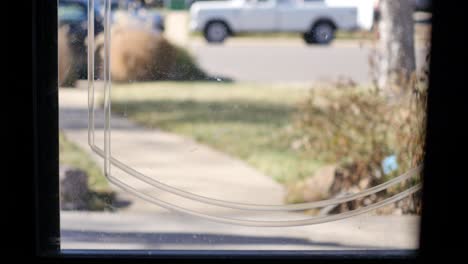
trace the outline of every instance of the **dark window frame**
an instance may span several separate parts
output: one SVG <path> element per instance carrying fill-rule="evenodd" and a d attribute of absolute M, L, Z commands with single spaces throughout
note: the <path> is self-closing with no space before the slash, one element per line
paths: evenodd
<path fill-rule="evenodd" d="M 36 259 L 47 262 L 124 262 L 130 260 L 139 263 L 152 259 L 213 259 L 222 260 L 254 258 L 259 259 L 303 259 L 320 261 L 321 263 L 340 262 L 366 263 L 373 262 L 396 263 L 412 263 L 442 256 L 446 259 L 454 259 L 464 255 L 466 239 L 458 234 L 468 234 L 461 216 L 457 219 L 446 217 L 446 213 L 463 207 L 464 184 L 462 179 L 455 184 L 451 181 L 440 181 L 440 175 L 455 175 L 463 173 L 461 167 L 452 165 L 463 158 L 446 154 L 467 141 L 460 121 L 466 109 L 457 90 L 464 74 L 458 74 L 447 71 L 462 61 L 461 56 L 462 44 L 451 43 L 451 47 L 447 49 L 447 39 L 452 40 L 452 30 L 461 29 L 463 19 L 456 14 L 448 1 L 434 1 L 430 81 L 428 105 L 428 118 L 424 175 L 423 208 L 419 250 L 353 251 L 114 251 L 92 251 L 74 250 L 60 251 L 60 224 L 58 190 L 58 98 L 57 71 L 57 0 L 33 0 L 26 3 L 31 5 L 32 10 L 31 37 L 32 51 L 31 89 L 27 95 L 32 100 L 31 109 L 24 117 L 32 122 L 21 122 L 25 127 L 27 142 L 20 151 L 28 149 L 33 151 L 29 159 L 32 170 L 22 176 L 21 181 L 27 184 L 31 193 L 25 196 L 28 201 L 21 207 L 29 218 L 22 222 L 24 233 L 20 238 L 25 244 L 22 253 L 28 253 Z"/>

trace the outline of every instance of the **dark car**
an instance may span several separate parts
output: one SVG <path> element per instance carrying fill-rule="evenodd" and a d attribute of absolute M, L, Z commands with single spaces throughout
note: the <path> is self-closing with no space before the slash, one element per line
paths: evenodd
<path fill-rule="evenodd" d="M 430 0 L 412 0 L 414 1 L 414 5 L 415 11 L 430 12 L 432 7 L 432 1 Z"/>
<path fill-rule="evenodd" d="M 59 0 L 58 15 L 59 27 L 66 25 L 69 27 L 69 33 L 74 36 L 75 40 L 83 40 L 87 36 L 88 26 L 88 12 L 87 8 L 88 2 L 87 0 Z M 95 21 L 95 28 L 94 30 L 96 35 L 103 31 L 103 19 L 99 10 L 99 6 L 96 4 L 94 13 Z"/>
<path fill-rule="evenodd" d="M 69 71 L 69 75 L 65 80 L 87 79 L 87 46 L 86 41 L 88 33 L 88 0 L 58 0 L 58 21 L 59 27 L 68 27 L 67 42 L 71 52 L 72 64 Z M 151 24 L 160 31 L 164 31 L 164 18 L 158 11 L 149 10 L 141 5 L 140 1 L 130 0 L 111 0 L 111 20 L 115 12 L 119 10 L 127 11 L 129 14 L 138 19 L 151 21 Z M 97 35 L 103 32 L 104 27 L 103 23 L 104 7 L 101 1 L 95 0 L 94 15 L 95 21 L 94 34 Z M 73 81 L 66 82 L 64 82 L 72 85 Z"/>
<path fill-rule="evenodd" d="M 78 79 L 86 79 L 87 77 L 86 57 L 87 51 L 86 39 L 88 32 L 88 0 L 59 0 L 58 9 L 58 23 L 59 27 L 68 27 L 68 40 L 69 46 L 73 54 L 73 63 L 72 68 L 73 74 L 76 74 Z M 95 26 L 94 30 L 95 36 L 103 31 L 103 19 L 99 9 L 99 5 L 96 5 L 94 10 Z"/>

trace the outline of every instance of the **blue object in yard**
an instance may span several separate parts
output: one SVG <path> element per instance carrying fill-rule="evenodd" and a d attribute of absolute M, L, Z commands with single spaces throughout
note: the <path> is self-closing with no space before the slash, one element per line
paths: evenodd
<path fill-rule="evenodd" d="M 388 175 L 389 174 L 398 169 L 398 164 L 396 155 L 390 155 L 383 159 L 382 164 L 382 166 L 384 173 Z"/>

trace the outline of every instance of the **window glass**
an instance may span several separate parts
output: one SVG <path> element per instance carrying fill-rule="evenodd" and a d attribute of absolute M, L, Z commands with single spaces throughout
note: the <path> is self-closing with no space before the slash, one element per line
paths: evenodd
<path fill-rule="evenodd" d="M 424 156 L 425 116 L 431 14 L 425 11 L 413 11 L 412 1 L 381 1 L 377 6 L 372 0 L 350 1 L 322 1 L 323 5 L 292 5 L 287 8 L 251 8 L 250 1 L 111 1 L 108 16 L 105 10 L 107 0 L 94 0 L 94 32 L 88 31 L 88 0 L 59 0 L 59 60 L 61 245 L 62 249 L 215 250 L 296 250 L 417 249 L 421 203 L 420 170 Z M 260 0 L 259 5 L 275 1 Z"/>

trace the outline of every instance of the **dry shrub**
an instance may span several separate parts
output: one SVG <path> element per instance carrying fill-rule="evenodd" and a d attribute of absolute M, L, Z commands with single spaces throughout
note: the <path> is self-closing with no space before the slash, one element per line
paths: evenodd
<path fill-rule="evenodd" d="M 414 82 L 409 92 L 396 99 L 389 100 L 388 95 L 376 90 L 358 88 L 313 90 L 308 98 L 299 105 L 294 121 L 294 148 L 305 153 L 309 156 L 327 163 L 338 164 L 334 182 L 329 191 L 331 197 L 344 192 L 357 192 L 388 180 L 422 163 L 424 152 L 425 124 L 426 91 L 425 84 Z M 411 183 L 406 183 L 400 186 L 367 198 L 341 205 L 338 211 L 352 210 L 364 205 L 380 200 L 406 187 Z M 386 174 L 382 166 L 382 160 L 391 155 L 396 155 L 398 169 Z"/>
<path fill-rule="evenodd" d="M 61 26 L 58 31 L 58 81 L 60 86 L 67 85 L 72 85 L 76 81 L 76 77 L 73 73 L 72 66 L 73 57 L 73 53 L 71 49 L 68 34 L 69 30 L 68 26 Z"/>
<path fill-rule="evenodd" d="M 308 98 L 300 104 L 294 121 L 296 130 L 301 137 L 295 139 L 300 140 L 302 150 L 306 151 L 324 161 L 329 162 L 343 162 L 360 160 L 381 162 L 384 157 L 397 153 L 401 156 L 400 164 L 406 164 L 405 169 L 415 165 L 422 154 L 417 144 L 421 143 L 424 123 L 425 91 L 414 92 L 402 97 L 397 100 L 389 101 L 387 97 L 377 91 L 359 88 L 350 88 L 335 90 L 313 90 Z"/>
<path fill-rule="evenodd" d="M 193 58 L 183 49 L 170 43 L 161 35 L 155 32 L 144 29 L 140 29 L 120 26 L 113 26 L 111 33 L 111 46 L 110 50 L 111 62 L 111 76 L 113 81 L 123 82 L 136 81 L 169 80 L 205 79 L 205 75 L 196 65 Z M 103 56 L 103 37 L 101 34 L 97 39 L 97 45 L 99 46 L 101 57 Z"/>
<path fill-rule="evenodd" d="M 206 80 L 210 79 L 198 66 L 195 62 L 195 59 L 191 55 L 191 54 L 184 49 L 176 46 L 176 54 L 175 63 L 171 74 L 168 79 L 175 80 Z"/>
<path fill-rule="evenodd" d="M 110 52 L 111 60 L 111 71 L 112 79 L 116 81 L 142 81 L 166 79 L 174 65 L 176 52 L 175 48 L 166 40 L 160 35 L 148 31 L 135 29 L 127 29 L 121 28 L 112 32 L 112 39 Z"/>
<path fill-rule="evenodd" d="M 423 163 L 426 120 L 426 105 L 430 54 L 426 53 L 426 64 L 421 70 L 412 74 L 407 78 L 402 74 L 396 74 L 397 81 L 400 85 L 391 89 L 379 89 L 377 84 L 379 76 L 379 55 L 375 41 L 369 57 L 370 73 L 375 87 L 371 89 L 358 88 L 354 83 L 338 82 L 331 89 L 315 90 L 311 92 L 310 96 L 299 105 L 294 121 L 292 148 L 304 152 L 312 159 L 317 159 L 327 163 L 337 164 L 333 183 L 328 190 L 328 197 L 342 196 L 346 193 L 355 193 L 389 180 Z M 420 181 L 417 177 L 373 195 L 342 204 L 327 213 L 337 213 L 356 209 L 382 200 L 405 189 L 410 185 Z M 392 205 L 377 209 L 377 213 L 420 213 L 421 207 L 420 191 Z M 295 202 L 308 201 L 302 194 L 305 180 L 296 184 L 287 195 L 293 197 Z M 384 173 L 383 160 L 392 156 L 396 157 L 397 168 L 391 172 Z"/>

